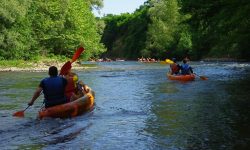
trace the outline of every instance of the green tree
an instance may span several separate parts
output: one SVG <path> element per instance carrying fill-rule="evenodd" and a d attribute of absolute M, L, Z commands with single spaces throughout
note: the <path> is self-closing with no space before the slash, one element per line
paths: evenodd
<path fill-rule="evenodd" d="M 116 15 L 108 15 L 103 18 L 103 21 L 104 19 L 106 25 L 104 31 L 102 39 L 102 41 L 108 49 L 104 56 L 109 57 L 114 57 L 114 58 L 118 57 L 130 59 L 135 59 L 141 56 L 141 50 L 145 48 L 146 35 L 147 31 L 148 23 L 149 19 L 147 13 L 148 7 L 149 6 L 146 5 L 142 6 L 132 14 L 124 13 L 126 14 Z"/>
<path fill-rule="evenodd" d="M 29 50 L 35 42 L 32 38 L 31 33 L 32 33 L 30 20 L 26 17 L 29 9 L 30 3 L 30 1 L 26 0 L 3 0 L 1 1 L 0 2 L 0 33 L 1 31 L 0 38 L 0 60 L 3 59 L 29 59 L 31 56 L 33 52 Z"/>
<path fill-rule="evenodd" d="M 183 12 L 191 14 L 192 18 L 189 20 L 189 24 L 192 30 L 193 48 L 197 57 L 199 58 L 206 57 L 225 57 L 240 58 L 244 58 L 249 60 L 250 51 L 246 50 L 250 47 L 249 41 L 250 33 L 249 29 L 250 23 L 249 21 L 250 19 L 249 11 L 250 13 L 250 2 L 245 0 L 210 0 L 206 1 L 198 0 L 182 0 L 183 8 Z"/>
<path fill-rule="evenodd" d="M 78 0 L 52 0 L 54 1 L 38 0 L 34 1 L 30 0 L 2 0 L 0 3 L 0 21 L 1 19 L 0 28 L 0 59 L 30 59 L 37 55 L 41 55 L 49 56 L 50 54 L 55 55 L 59 55 L 72 56 L 73 51 L 80 45 L 84 46 L 86 50 L 84 56 L 86 59 L 94 55 L 98 55 L 106 50 L 100 42 L 101 38 L 100 31 L 94 16 L 91 10 L 93 5 L 101 6 L 101 0 L 90 0 L 86 1 Z"/>
<path fill-rule="evenodd" d="M 79 0 L 64 1 L 58 0 L 50 1 L 42 0 L 38 0 L 33 2 L 32 9 L 33 13 L 32 18 L 33 30 L 35 34 L 34 35 L 39 43 L 41 51 L 44 54 L 50 53 L 62 55 L 71 56 L 76 47 L 83 44 L 86 49 L 84 56 L 88 58 L 99 53 L 104 51 L 104 47 L 100 43 L 100 36 L 97 32 L 97 28 L 94 16 L 93 15 L 90 10 L 90 3 L 85 1 Z"/>
<path fill-rule="evenodd" d="M 190 51 L 192 46 L 190 33 L 189 28 L 185 25 L 185 21 L 188 16 L 184 15 L 179 12 L 181 6 L 178 2 L 178 0 L 151 0 L 150 3 L 149 13 L 151 21 L 149 25 L 146 48 L 142 52 L 143 55 L 147 57 L 151 56 L 159 58 L 164 58 L 173 56 L 178 57 L 183 57 L 183 55 L 187 55 Z"/>

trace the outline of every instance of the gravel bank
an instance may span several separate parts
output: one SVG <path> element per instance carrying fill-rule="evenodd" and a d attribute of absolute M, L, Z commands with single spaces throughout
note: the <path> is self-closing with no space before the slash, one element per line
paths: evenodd
<path fill-rule="evenodd" d="M 9 71 L 18 72 L 47 72 L 49 67 L 52 66 L 56 66 L 58 69 L 59 71 L 62 66 L 63 66 L 65 62 L 41 62 L 37 63 L 27 63 L 27 67 L 21 67 L 23 68 L 12 66 L 10 67 L 0 66 L 0 72 L 11 72 Z M 72 69 L 75 70 L 83 70 L 89 68 L 95 68 L 93 67 L 87 67 L 82 65 L 78 62 L 74 62 L 72 65 Z"/>

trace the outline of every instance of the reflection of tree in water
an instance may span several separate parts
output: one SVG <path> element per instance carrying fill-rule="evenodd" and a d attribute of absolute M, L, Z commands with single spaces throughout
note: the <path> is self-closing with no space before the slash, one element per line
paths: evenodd
<path fill-rule="evenodd" d="M 232 82 L 232 83 L 227 86 L 227 90 L 230 96 L 228 102 L 226 106 L 229 108 L 225 109 L 225 113 L 230 116 L 230 122 L 229 122 L 232 129 L 235 133 L 233 141 L 233 149 L 240 149 L 238 150 L 246 149 L 250 147 L 250 127 L 249 129 L 250 121 L 250 93 L 250 79 L 249 77 L 242 80 Z"/>
<path fill-rule="evenodd" d="M 199 106 L 200 108 L 197 109 L 197 114 L 196 119 L 197 125 L 191 127 L 193 131 L 188 140 L 188 148 L 191 149 L 247 149 L 250 145 L 250 139 L 249 141 L 250 133 L 249 125 L 250 121 L 249 119 L 250 111 L 250 103 L 249 99 L 250 93 L 249 94 L 250 88 L 249 86 L 250 80 L 248 79 L 237 81 L 227 81 L 223 83 L 217 82 L 216 88 L 217 92 L 208 92 L 208 96 L 203 101 L 196 101 L 200 103 Z"/>
<path fill-rule="evenodd" d="M 250 121 L 249 117 L 250 115 L 250 102 L 248 97 L 250 96 L 250 78 L 238 81 L 210 81 L 211 85 L 204 87 L 200 90 L 193 91 L 189 96 L 182 93 L 165 93 L 167 94 L 166 98 L 158 98 L 156 97 L 151 109 L 153 115 L 147 120 L 145 131 L 150 134 L 154 142 L 150 145 L 154 147 L 169 148 L 199 149 L 245 149 L 250 146 L 250 128 L 248 128 Z"/>

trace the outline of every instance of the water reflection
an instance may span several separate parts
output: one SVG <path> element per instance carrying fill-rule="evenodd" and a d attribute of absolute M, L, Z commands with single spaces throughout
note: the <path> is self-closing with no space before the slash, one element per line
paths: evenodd
<path fill-rule="evenodd" d="M 240 71 L 235 74 L 231 74 L 227 76 L 227 80 L 219 78 L 217 75 L 208 81 L 204 82 L 197 82 L 188 83 L 188 85 L 181 83 L 175 85 L 173 84 L 158 85 L 160 89 L 165 85 L 165 89 L 176 89 L 174 93 L 168 90 L 159 90 L 163 94 L 154 94 L 154 98 L 155 100 L 152 105 L 152 113 L 151 117 L 147 119 L 147 123 L 145 131 L 153 135 L 154 140 L 153 147 L 157 149 L 159 147 L 167 149 L 243 149 L 247 149 L 250 145 L 250 134 L 249 125 L 250 121 L 249 118 L 250 114 L 249 95 L 250 88 L 249 87 L 250 80 L 249 79 L 249 68 L 242 69 L 241 67 Z M 226 73 L 224 73 L 222 78 L 225 78 Z M 243 71 L 247 76 L 242 75 Z M 236 78 L 239 80 L 231 80 Z M 221 67 L 220 70 L 224 70 Z"/>

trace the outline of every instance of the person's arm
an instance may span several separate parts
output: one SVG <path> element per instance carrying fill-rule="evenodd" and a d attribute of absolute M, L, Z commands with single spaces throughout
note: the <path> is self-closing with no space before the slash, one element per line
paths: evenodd
<path fill-rule="evenodd" d="M 193 70 L 192 67 L 189 67 L 191 73 L 193 74 Z"/>
<path fill-rule="evenodd" d="M 172 73 L 172 64 L 170 64 L 169 67 L 169 73 L 173 74 Z"/>
<path fill-rule="evenodd" d="M 39 86 L 38 87 L 34 93 L 32 98 L 28 104 L 30 106 L 32 106 L 35 100 L 39 97 L 41 92 L 42 92 L 43 89 Z"/>
<path fill-rule="evenodd" d="M 182 65 L 179 64 L 177 65 L 180 70 L 181 70 L 183 69 Z"/>
<path fill-rule="evenodd" d="M 181 66 L 180 63 L 179 65 L 178 63 L 177 66 L 180 70 Z"/>
<path fill-rule="evenodd" d="M 84 84 L 83 89 L 82 89 L 84 94 L 89 93 L 90 90 L 88 86 Z"/>

